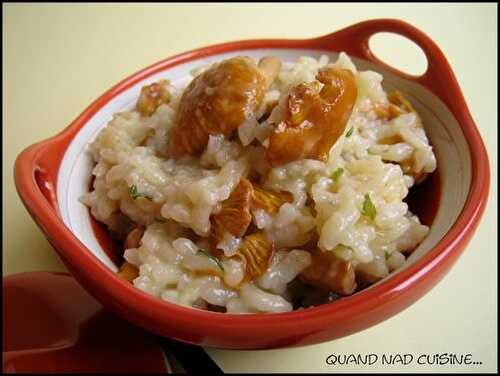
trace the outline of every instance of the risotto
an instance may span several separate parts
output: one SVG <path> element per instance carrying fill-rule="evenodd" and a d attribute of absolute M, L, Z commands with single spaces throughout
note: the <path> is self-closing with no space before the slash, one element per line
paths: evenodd
<path fill-rule="evenodd" d="M 382 86 L 382 75 L 372 71 L 359 71 L 347 55 L 342 52 L 334 63 L 326 55 L 318 59 L 305 56 L 294 62 L 283 62 L 274 57 L 264 57 L 257 62 L 247 57 L 236 57 L 192 71 L 193 78 L 187 86 L 178 88 L 165 79 L 143 87 L 134 110 L 116 114 L 88 147 L 94 161 L 92 190 L 80 198 L 96 220 L 105 224 L 113 236 L 123 242 L 123 263 L 117 273 L 140 290 L 167 301 L 194 308 L 231 313 L 285 312 L 320 304 L 352 294 L 383 278 L 404 265 L 406 258 L 426 236 L 429 230 L 409 209 L 404 200 L 412 186 L 421 182 L 436 169 L 436 159 L 418 114 L 400 92 L 386 93 Z"/>

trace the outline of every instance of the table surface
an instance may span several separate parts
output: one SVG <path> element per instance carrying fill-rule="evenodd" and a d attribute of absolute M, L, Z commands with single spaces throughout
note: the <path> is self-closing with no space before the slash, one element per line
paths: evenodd
<path fill-rule="evenodd" d="M 406 310 L 384 322 L 354 335 L 323 344 L 283 350 L 250 351 L 206 350 L 225 372 L 269 372 L 273 371 L 332 372 L 351 371 L 398 372 L 495 372 L 497 368 L 497 185 L 497 150 L 495 142 L 497 129 L 497 4 L 303 4 L 121 5 L 33 5 L 11 4 L 3 6 L 4 148 L 3 171 L 4 183 L 3 275 L 36 270 L 61 271 L 66 269 L 24 208 L 15 190 L 12 169 L 16 157 L 26 146 L 56 134 L 64 128 L 94 99 L 125 76 L 164 58 L 193 48 L 233 40 L 259 38 L 305 38 L 326 34 L 363 20 L 377 18 L 399 18 L 417 26 L 437 42 L 452 66 L 489 152 L 492 180 L 488 205 L 479 228 L 461 257 L 451 271 L 432 291 Z M 380 37 L 374 44 L 380 56 L 389 58 L 391 63 L 410 72 L 418 71 L 423 64 L 409 44 Z M 374 365 L 328 365 L 325 359 L 331 354 L 413 354 L 414 360 L 408 364 L 383 365 L 379 359 Z M 445 354 L 471 354 L 477 365 L 417 365 L 417 357 L 422 354 Z"/>

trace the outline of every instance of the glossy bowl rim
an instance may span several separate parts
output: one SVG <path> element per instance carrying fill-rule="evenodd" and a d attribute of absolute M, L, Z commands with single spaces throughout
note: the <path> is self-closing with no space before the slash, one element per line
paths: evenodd
<path fill-rule="evenodd" d="M 450 66 L 442 53 L 432 40 L 419 30 L 401 20 L 381 19 L 363 22 L 322 37 L 309 39 L 263 39 L 229 42 L 196 49 L 165 59 L 129 76 L 107 91 L 82 112 L 67 128 L 57 135 L 27 148 L 18 157 L 15 164 L 15 181 L 18 192 L 28 210 L 45 233 L 74 276 L 93 294 L 100 298 L 113 297 L 123 306 L 129 308 L 134 315 L 144 315 L 142 308 L 147 307 L 148 315 L 159 321 L 173 319 L 178 323 L 184 323 L 200 330 L 209 330 L 213 336 L 217 334 L 217 330 L 237 327 L 249 334 L 256 329 L 273 328 L 277 330 L 285 330 L 299 322 L 303 324 L 339 321 L 356 313 L 369 311 L 400 298 L 396 312 L 387 314 L 364 327 L 370 326 L 407 307 L 431 288 L 454 263 L 474 232 L 484 211 L 489 191 L 489 168 L 486 150 Z M 103 264 L 75 237 L 58 216 L 53 215 L 54 209 L 47 201 L 57 202 L 55 195 L 48 199 L 42 195 L 34 176 L 35 170 L 54 175 L 40 159 L 52 150 L 63 145 L 65 150 L 80 128 L 103 106 L 116 95 L 149 76 L 182 63 L 208 56 L 245 49 L 257 49 L 261 48 L 292 49 L 329 49 L 333 51 L 346 50 L 349 55 L 376 63 L 403 78 L 419 83 L 440 97 L 456 118 L 466 139 L 471 157 L 472 176 L 469 191 L 463 209 L 451 227 L 437 244 L 413 264 L 369 289 L 330 303 L 311 308 L 283 313 L 239 315 L 198 310 L 163 301 L 139 290 L 121 279 Z M 386 31 L 398 33 L 411 39 L 423 49 L 430 63 L 426 73 L 418 77 L 402 73 L 384 64 L 369 50 L 368 41 L 373 34 Z M 447 88 L 435 86 L 434 76 L 444 74 Z M 419 285 L 421 293 L 403 296 L 406 291 Z M 347 40 L 353 41 L 355 46 L 348 47 Z M 449 90 L 453 95 L 445 96 L 445 89 Z"/>

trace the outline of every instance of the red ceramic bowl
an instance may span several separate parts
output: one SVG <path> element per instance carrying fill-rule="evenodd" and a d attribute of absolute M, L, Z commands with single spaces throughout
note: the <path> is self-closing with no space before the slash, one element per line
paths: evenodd
<path fill-rule="evenodd" d="M 486 151 L 453 73 L 444 55 L 430 38 L 416 28 L 399 20 L 381 19 L 363 22 L 322 37 L 304 40 L 256 40 L 232 42 L 198 49 L 166 59 L 129 77 L 110 89 L 88 107 L 73 123 L 57 136 L 29 147 L 19 155 L 15 165 L 15 180 L 18 191 L 26 207 L 75 278 L 104 305 L 127 320 L 158 334 L 198 345 L 237 349 L 272 348 L 312 344 L 344 336 L 359 331 L 384 320 L 404 309 L 421 297 L 439 281 L 457 260 L 476 228 L 486 205 L 489 185 L 489 169 Z M 103 234 L 92 223 L 87 210 L 78 201 L 78 196 L 88 188 L 91 164 L 83 148 L 107 122 L 113 112 L 132 108 L 141 86 L 162 77 L 167 77 L 177 83 L 185 79 L 191 68 L 237 54 L 256 56 L 272 53 L 286 60 L 294 59 L 301 55 L 318 56 L 324 52 L 334 58 L 341 50 L 349 54 L 360 69 L 371 69 L 383 74 L 386 89 L 398 88 L 408 96 L 422 117 L 437 156 L 439 179 L 434 179 L 424 194 L 436 211 L 429 235 L 410 257 L 406 266 L 373 286 L 354 295 L 326 305 L 287 313 L 238 315 L 224 314 L 191 309 L 166 302 L 148 295 L 117 277 L 116 267 L 106 250 Z M 411 76 L 400 72 L 379 61 L 369 49 L 369 39 L 378 32 L 391 32 L 409 38 L 423 50 L 428 61 L 428 70 L 421 76 Z M 441 198 L 433 193 L 443 191 Z"/>
<path fill-rule="evenodd" d="M 3 343 L 3 373 L 12 373 L 172 373 L 169 361 L 155 337 L 103 310 L 102 306 L 78 285 L 76 281 L 67 273 L 30 272 L 4 277 L 2 281 Z"/>

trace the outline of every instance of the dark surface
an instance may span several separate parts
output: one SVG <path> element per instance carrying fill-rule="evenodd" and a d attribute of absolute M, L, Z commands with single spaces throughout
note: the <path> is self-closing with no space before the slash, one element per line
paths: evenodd
<path fill-rule="evenodd" d="M 185 370 L 187 374 L 214 375 L 222 375 L 224 373 L 203 349 L 202 347 L 185 343 L 162 337 L 158 337 L 160 344 L 166 352 L 172 354 Z"/>

